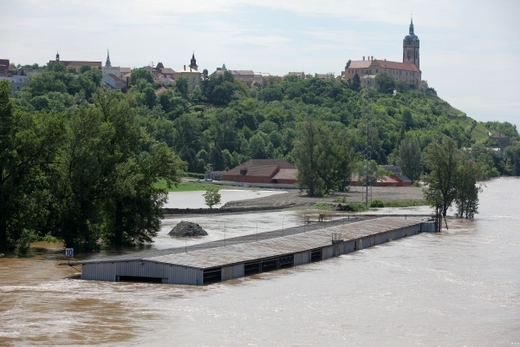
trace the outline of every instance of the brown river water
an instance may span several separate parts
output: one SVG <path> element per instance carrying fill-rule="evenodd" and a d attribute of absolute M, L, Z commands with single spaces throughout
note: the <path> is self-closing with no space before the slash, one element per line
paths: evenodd
<path fill-rule="evenodd" d="M 480 212 L 474 221 L 449 220 L 450 229 L 439 234 L 425 233 L 316 263 L 202 287 L 160 284 L 95 282 L 67 278 L 78 271 L 59 264 L 65 262 L 63 254 L 37 248 L 29 258 L 0 258 L 0 346 L 53 346 L 57 345 L 136 346 L 514 346 L 520 345 L 520 181 L 515 178 L 501 178 L 487 183 L 481 196 Z M 207 237 L 188 241 L 173 239 L 165 235 L 179 219 L 164 219 L 162 230 L 152 248 L 157 249 L 276 229 L 301 224 L 303 218 L 300 212 L 285 211 L 228 216 L 182 217 L 200 224 L 210 233 Z M 429 213 L 429 208 L 400 209 L 405 213 Z M 84 256 L 90 258 L 113 255 L 106 251 Z M 382 209 L 384 213 L 398 210 Z"/>

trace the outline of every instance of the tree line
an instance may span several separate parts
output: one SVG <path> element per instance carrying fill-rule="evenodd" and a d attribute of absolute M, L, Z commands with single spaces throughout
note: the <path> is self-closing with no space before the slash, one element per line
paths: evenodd
<path fill-rule="evenodd" d="M 81 250 L 96 249 L 101 242 L 117 246 L 127 243 L 149 242 L 158 230 L 160 209 L 167 191 L 155 188 L 155 182 L 161 178 L 171 184 L 178 182 L 181 170 L 198 173 L 229 169 L 249 159 L 280 158 L 295 163 L 299 170 L 301 188 L 311 195 L 325 195 L 332 190 L 347 190 L 351 176 L 358 172 L 364 148 L 370 146 L 370 158 L 374 165 L 399 164 L 405 174 L 415 181 L 432 172 L 424 158 L 427 147 L 438 142 L 437 137 L 443 135 L 453 140 L 457 149 L 464 148 L 478 167 L 482 178 L 520 174 L 520 138 L 515 127 L 508 123 L 478 123 L 449 105 L 432 91 L 413 90 L 399 82 L 398 86 L 384 76 L 379 79 L 377 89 L 360 90 L 359 83 L 332 78 L 324 80 L 312 76 L 302 79 L 296 76 L 268 77 L 264 84 L 247 85 L 227 72 L 210 75 L 204 69 L 200 87 L 189 95 L 186 81 L 181 78 L 173 85 L 157 85 L 147 69 L 134 69 L 128 85 L 121 93 L 100 86 L 101 71 L 84 66 L 78 71 L 55 63 L 46 67 L 44 72 L 30 77 L 28 85 L 9 99 L 8 85 L 2 84 L 1 160 L 2 170 L 1 188 L 0 247 L 7 250 L 25 244 L 36 236 L 52 235 Z M 511 144 L 500 156 L 489 147 L 497 146 L 488 138 L 488 131 L 500 131 L 511 137 Z"/>

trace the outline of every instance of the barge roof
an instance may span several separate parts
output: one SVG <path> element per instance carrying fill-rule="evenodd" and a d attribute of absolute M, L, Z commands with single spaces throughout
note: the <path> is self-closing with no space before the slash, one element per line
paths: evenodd
<path fill-rule="evenodd" d="M 206 269 L 232 265 L 239 263 L 303 252 L 321 248 L 332 245 L 333 234 L 336 240 L 349 241 L 393 230 L 405 228 L 422 223 L 426 219 L 416 217 L 398 218 L 384 217 L 361 221 L 338 223 L 338 221 L 321 223 L 317 226 L 307 226 L 309 231 L 288 233 L 278 237 L 254 239 L 256 235 L 249 235 L 249 238 L 240 237 L 235 239 L 224 240 L 208 243 L 212 246 L 202 244 L 197 248 L 173 248 L 164 250 L 136 253 L 116 257 L 78 261 L 70 264 L 85 264 L 115 262 L 143 261 L 168 264 L 193 268 Z"/>

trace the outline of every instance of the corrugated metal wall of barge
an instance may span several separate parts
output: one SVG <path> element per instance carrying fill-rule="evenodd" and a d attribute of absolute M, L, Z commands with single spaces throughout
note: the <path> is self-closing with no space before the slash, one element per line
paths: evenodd
<path fill-rule="evenodd" d="M 242 263 L 243 264 L 238 264 L 233 266 L 223 267 L 222 266 L 221 275 L 221 280 L 224 281 L 232 279 L 244 277 L 245 275 L 244 264 Z"/>
<path fill-rule="evenodd" d="M 346 254 L 354 251 L 355 249 L 355 240 L 351 240 L 353 241 L 348 241 L 343 243 L 343 254 Z"/>
<path fill-rule="evenodd" d="M 310 262 L 311 254 L 310 252 L 302 252 L 300 253 L 295 253 L 294 256 L 294 266 L 296 266 L 309 263 Z"/>
<path fill-rule="evenodd" d="M 334 255 L 334 246 L 327 246 L 322 249 L 322 260 L 328 259 L 333 257 Z"/>
<path fill-rule="evenodd" d="M 375 235 L 375 245 L 377 245 L 388 242 L 388 240 L 390 232 L 386 232 L 381 234 Z"/>
<path fill-rule="evenodd" d="M 105 263 L 88 263 L 82 265 L 82 271 L 81 278 L 87 280 L 113 281 L 117 280 L 116 279 L 116 266 L 114 262 L 109 262 Z"/>
<path fill-rule="evenodd" d="M 203 273 L 201 269 L 198 269 L 175 265 L 162 263 L 157 263 L 144 260 L 127 261 L 100 263 L 84 264 L 82 268 L 82 279 L 93 280 L 116 281 L 119 276 L 141 277 L 148 278 L 163 278 L 163 283 L 176 284 L 189 284 L 193 285 L 202 284 L 203 280 Z"/>

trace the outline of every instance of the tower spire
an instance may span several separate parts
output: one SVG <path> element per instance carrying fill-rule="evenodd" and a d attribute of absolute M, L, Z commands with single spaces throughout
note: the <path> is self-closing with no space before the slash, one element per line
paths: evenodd
<path fill-rule="evenodd" d="M 111 67 L 111 63 L 109 54 L 109 50 L 107 47 L 107 56 L 105 66 L 107 67 Z"/>
<path fill-rule="evenodd" d="M 194 54 L 194 50 L 192 56 L 189 67 L 194 70 L 197 71 L 198 69 L 198 65 L 196 64 L 196 60 Z"/>

